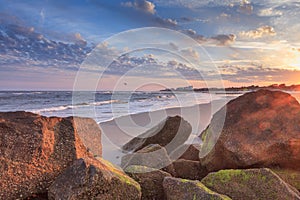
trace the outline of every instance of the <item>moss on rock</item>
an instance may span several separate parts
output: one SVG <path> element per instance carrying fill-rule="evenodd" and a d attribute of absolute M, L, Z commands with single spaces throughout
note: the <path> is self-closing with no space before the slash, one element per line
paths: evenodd
<path fill-rule="evenodd" d="M 185 179 L 181 179 L 177 178 L 167 177 L 166 179 L 165 177 L 163 184 L 166 195 L 167 200 L 187 199 L 185 200 L 192 199 L 197 199 L 195 200 L 202 199 L 206 199 L 225 200 L 230 200 L 230 198 L 229 197 L 215 192 L 206 187 L 206 186 L 199 181 L 194 181 Z"/>
<path fill-rule="evenodd" d="M 272 169 L 272 171 L 278 175 L 286 182 L 297 189 L 299 192 L 300 190 L 300 171 L 285 169 Z"/>
<path fill-rule="evenodd" d="M 127 175 L 123 172 L 116 168 L 109 162 L 102 159 L 97 160 L 93 158 L 86 158 L 82 159 L 78 159 L 59 176 L 56 179 L 51 185 L 49 189 L 48 194 L 49 199 L 100 199 L 104 200 L 117 199 L 139 200 L 141 197 L 141 189 L 140 185 Z"/>
<path fill-rule="evenodd" d="M 234 170 L 220 170 L 220 171 L 208 174 L 201 182 L 209 188 L 217 192 L 228 195 L 234 199 L 254 200 L 257 199 L 300 199 L 300 193 L 294 188 L 287 184 L 278 176 L 269 169 L 263 168 L 262 169 Z"/>

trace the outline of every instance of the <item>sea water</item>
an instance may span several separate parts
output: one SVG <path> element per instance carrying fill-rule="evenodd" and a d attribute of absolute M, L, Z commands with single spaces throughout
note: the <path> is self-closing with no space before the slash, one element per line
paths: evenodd
<path fill-rule="evenodd" d="M 64 117 L 76 115 L 80 115 L 82 117 L 90 117 L 90 110 L 93 109 L 96 114 L 92 116 L 98 123 L 110 120 L 125 115 L 152 111 L 176 107 L 181 107 L 192 106 L 198 104 L 208 103 L 214 100 L 220 100 L 228 98 L 234 98 L 243 94 L 245 92 L 223 93 L 217 92 L 213 93 L 195 92 L 172 92 L 168 91 L 162 92 L 114 92 L 108 91 L 86 92 L 81 92 L 82 98 L 83 99 L 77 98 L 75 103 L 73 98 L 75 93 L 71 91 L 0 91 L 0 111 L 4 112 L 13 111 L 26 111 L 48 116 L 57 116 Z M 289 92 L 300 101 L 300 92 Z"/>

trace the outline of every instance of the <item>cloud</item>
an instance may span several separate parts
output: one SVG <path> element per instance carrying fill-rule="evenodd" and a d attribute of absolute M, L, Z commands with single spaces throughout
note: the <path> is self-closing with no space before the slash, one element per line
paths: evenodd
<path fill-rule="evenodd" d="M 119 76 L 128 73 L 132 76 L 140 77 L 141 76 L 149 78 L 172 78 L 178 77 L 178 74 L 188 79 L 201 79 L 201 77 L 198 70 L 188 66 L 187 64 L 180 62 L 176 60 L 170 60 L 166 62 L 159 59 L 152 55 L 133 56 L 126 54 L 116 60 L 106 69 L 105 74 L 108 75 L 115 75 Z M 190 56 L 194 59 L 196 57 L 200 57 L 197 53 L 189 49 L 184 49 L 183 52 Z"/>
<path fill-rule="evenodd" d="M 187 8 L 192 9 L 203 7 L 214 7 L 223 6 L 227 6 L 231 4 L 238 4 L 242 1 L 240 0 L 227 0 L 223 1 L 219 0 L 154 0 L 154 2 L 160 5 L 165 6 L 178 6 Z"/>
<path fill-rule="evenodd" d="M 231 18 L 231 15 L 223 12 L 224 13 L 221 13 L 218 17 L 217 15 L 217 19 L 227 19 Z"/>
<path fill-rule="evenodd" d="M 238 34 L 242 37 L 251 38 L 255 39 L 260 38 L 267 36 L 272 36 L 276 35 L 276 33 L 273 27 L 269 26 L 262 26 L 254 30 L 244 31 L 243 31 Z"/>
<path fill-rule="evenodd" d="M 193 36 L 197 34 L 198 33 L 194 30 L 192 29 L 189 29 L 182 31 L 188 34 L 188 35 Z"/>
<path fill-rule="evenodd" d="M 6 66 L 11 65 L 19 64 L 23 66 L 32 66 L 61 68 L 65 68 L 73 70 L 77 67 L 77 69 L 86 56 L 92 49 L 92 47 L 89 47 L 80 45 L 84 41 L 80 34 L 73 35 L 74 43 L 69 43 L 59 42 L 51 40 L 36 32 L 33 27 L 26 27 L 18 25 L 6 25 L 0 29 L 0 50 L 0 56 L 1 60 L 0 65 Z"/>
<path fill-rule="evenodd" d="M 190 17 L 181 17 L 180 19 L 184 22 L 190 22 L 194 21 L 194 19 Z"/>
<path fill-rule="evenodd" d="M 300 52 L 300 48 L 292 48 L 293 51 L 297 51 Z"/>
<path fill-rule="evenodd" d="M 169 18 L 164 18 L 157 15 L 156 13 L 155 6 L 156 8 L 155 4 L 149 1 L 145 0 L 136 0 L 133 2 L 129 2 L 121 3 L 121 5 L 125 7 L 134 8 L 135 10 L 143 12 L 146 15 L 141 18 L 147 18 L 145 19 L 150 20 L 153 25 L 158 26 L 170 28 L 172 28 L 176 27 L 178 23 L 176 20 Z"/>
<path fill-rule="evenodd" d="M 229 81 L 234 82 L 238 82 L 253 83 L 257 81 L 267 82 L 267 81 L 271 82 L 275 82 L 290 81 L 291 78 L 300 76 L 300 71 L 298 70 L 277 68 L 265 67 L 258 65 L 241 66 L 237 65 L 226 65 L 222 66 L 219 66 L 220 72 L 222 74 L 222 78 Z"/>
<path fill-rule="evenodd" d="M 258 11 L 257 15 L 259 16 L 266 17 L 271 17 L 282 16 L 283 14 L 283 12 L 278 10 L 276 10 L 272 8 L 265 8 L 267 9 L 262 9 Z"/>
<path fill-rule="evenodd" d="M 155 20 L 160 26 L 167 27 L 174 27 L 178 25 L 176 24 L 178 24 L 176 20 L 169 19 L 171 18 L 165 19 L 160 17 L 156 17 L 158 18 L 155 18 Z"/>
<path fill-rule="evenodd" d="M 87 41 L 82 37 L 80 33 L 75 33 L 74 35 L 75 39 L 75 43 L 82 46 L 86 46 L 87 45 Z"/>
<path fill-rule="evenodd" d="M 186 30 L 182 30 L 181 32 L 189 36 L 198 42 L 201 43 L 205 42 L 207 40 L 203 35 L 197 34 L 198 33 L 194 30 L 192 29 L 188 29 Z"/>
<path fill-rule="evenodd" d="M 177 51 L 179 49 L 177 45 L 172 42 L 170 42 L 169 45 L 173 50 Z"/>
<path fill-rule="evenodd" d="M 211 37 L 206 37 L 202 35 L 198 34 L 197 33 L 195 30 L 191 29 L 186 29 L 188 30 L 182 30 L 181 32 L 189 36 L 198 42 L 202 44 L 206 44 L 206 43 L 210 44 L 214 43 L 217 45 L 225 46 L 229 45 L 234 42 L 235 42 L 236 38 L 236 35 L 232 34 L 222 34 Z"/>
<path fill-rule="evenodd" d="M 186 79 L 193 80 L 201 80 L 203 79 L 200 73 L 202 73 L 196 69 L 193 68 L 186 65 L 186 64 L 173 60 L 172 60 L 165 64 L 164 65 L 164 66 L 170 69 L 180 73 L 180 75 L 186 78 Z"/>
<path fill-rule="evenodd" d="M 253 7 L 251 3 L 249 3 L 251 2 L 247 0 L 243 0 L 242 2 L 241 0 L 241 3 L 238 9 L 238 12 L 243 13 L 248 15 L 252 14 L 253 10 Z"/>
<path fill-rule="evenodd" d="M 200 58 L 199 53 L 192 48 L 188 48 L 186 49 L 182 49 L 181 52 L 183 55 L 185 57 L 194 61 L 199 61 Z"/>
<path fill-rule="evenodd" d="M 229 45 L 235 41 L 236 39 L 236 35 L 232 34 L 224 35 L 226 34 L 220 34 L 222 35 L 218 35 L 210 38 L 212 39 L 218 42 L 216 43 L 219 45 L 220 45 L 224 46 Z"/>
<path fill-rule="evenodd" d="M 152 14 L 155 14 L 156 10 L 155 9 L 155 4 L 149 1 L 145 0 L 136 0 L 133 2 L 126 2 L 121 4 L 126 7 L 131 7 L 141 11 L 144 12 Z"/>

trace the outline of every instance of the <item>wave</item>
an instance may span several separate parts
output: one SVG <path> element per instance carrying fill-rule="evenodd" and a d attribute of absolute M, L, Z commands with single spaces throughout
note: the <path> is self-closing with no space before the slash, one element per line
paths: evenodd
<path fill-rule="evenodd" d="M 54 106 L 56 107 L 44 108 L 35 110 L 31 110 L 31 112 L 37 113 L 50 112 L 54 112 L 66 110 L 70 109 L 74 109 L 83 107 L 92 106 L 98 106 L 102 105 L 116 103 L 120 101 L 118 100 L 109 100 L 105 101 L 96 102 L 86 103 L 81 103 L 70 105 Z"/>
<path fill-rule="evenodd" d="M 41 94 L 46 93 L 48 92 L 36 91 L 27 91 L 29 92 L 23 91 L 25 92 L 13 92 L 10 94 L 15 95 L 28 95 Z"/>
<path fill-rule="evenodd" d="M 16 95 L 22 95 L 27 93 L 19 92 L 15 92 L 11 94 Z"/>
<path fill-rule="evenodd" d="M 31 112 L 36 113 L 51 112 L 66 110 L 71 108 L 71 106 L 56 106 L 58 107 L 53 107 L 40 109 L 34 110 L 30 110 Z"/>
<path fill-rule="evenodd" d="M 93 102 L 89 104 L 92 105 L 97 105 L 95 106 L 107 104 L 116 103 L 120 102 L 120 100 L 107 100 L 107 101 Z"/>

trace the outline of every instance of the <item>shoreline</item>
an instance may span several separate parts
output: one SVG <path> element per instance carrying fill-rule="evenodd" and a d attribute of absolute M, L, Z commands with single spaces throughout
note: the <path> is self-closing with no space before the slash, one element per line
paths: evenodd
<path fill-rule="evenodd" d="M 121 149 L 124 144 L 133 138 L 141 134 L 154 127 L 162 121 L 169 116 L 174 116 L 178 115 L 182 117 L 192 125 L 192 133 L 189 139 L 186 143 L 201 142 L 201 141 L 197 136 L 208 126 L 213 115 L 216 112 L 226 104 L 226 103 L 235 98 L 236 97 L 228 97 L 228 98 L 219 100 L 215 100 L 209 103 L 193 105 L 194 106 L 182 107 L 170 108 L 148 112 L 139 113 L 118 117 L 112 120 L 107 121 L 99 123 L 102 133 L 102 142 L 103 158 L 113 163 L 113 164 L 120 165 L 121 160 L 120 159 L 124 154 Z"/>

